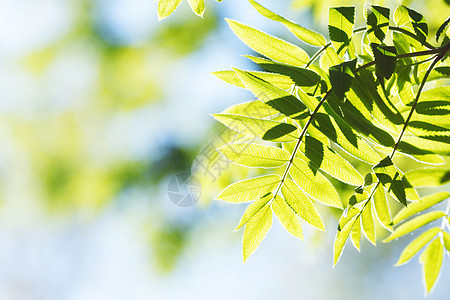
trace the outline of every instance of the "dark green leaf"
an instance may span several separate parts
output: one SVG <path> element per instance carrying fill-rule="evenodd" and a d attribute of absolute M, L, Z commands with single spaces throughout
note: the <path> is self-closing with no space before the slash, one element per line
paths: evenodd
<path fill-rule="evenodd" d="M 381 43 L 384 39 L 386 35 L 389 25 L 389 18 L 390 12 L 389 8 L 378 6 L 372 5 L 368 5 L 366 10 L 367 30 L 368 37 L 370 42 L 375 43 Z"/>
<path fill-rule="evenodd" d="M 334 93 L 339 100 L 343 101 L 345 94 L 350 88 L 352 81 L 355 76 L 354 71 L 356 67 L 356 59 L 344 62 L 340 64 L 330 67 L 329 72 L 330 76 L 330 80 Z"/>
<path fill-rule="evenodd" d="M 402 204 L 406 206 L 407 202 L 405 190 L 401 176 L 397 170 L 395 166 L 389 156 L 388 156 L 382 160 L 376 165 L 373 168 L 374 172 L 381 183 L 387 188 L 389 192 L 391 191 L 395 196 Z"/>
<path fill-rule="evenodd" d="M 445 31 L 450 23 L 450 17 L 448 17 L 444 22 L 438 29 L 436 33 L 436 42 L 440 41 L 439 40 L 440 35 Z"/>
<path fill-rule="evenodd" d="M 330 8 L 329 11 L 328 25 L 329 35 L 337 54 L 342 57 L 347 49 L 351 41 L 354 23 L 355 7 L 336 7 L 334 8 Z"/>
<path fill-rule="evenodd" d="M 394 71 L 396 66 L 397 57 L 397 49 L 393 46 L 388 46 L 372 43 L 371 46 L 375 59 L 376 67 L 376 71 L 377 77 L 381 80 L 380 76 L 384 77 L 385 79 L 389 79 L 392 75 Z"/>

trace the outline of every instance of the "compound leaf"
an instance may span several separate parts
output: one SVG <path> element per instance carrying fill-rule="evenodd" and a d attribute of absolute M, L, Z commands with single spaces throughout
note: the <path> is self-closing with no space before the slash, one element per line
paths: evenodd
<path fill-rule="evenodd" d="M 243 203 L 252 201 L 258 199 L 263 196 L 275 189 L 275 188 L 281 180 L 280 175 L 267 175 L 244 180 L 234 183 L 225 188 L 216 198 L 220 200 L 232 203 Z"/>

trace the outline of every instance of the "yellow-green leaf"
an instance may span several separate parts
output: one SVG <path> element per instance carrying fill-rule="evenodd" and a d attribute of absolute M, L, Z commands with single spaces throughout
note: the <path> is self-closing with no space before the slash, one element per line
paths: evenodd
<path fill-rule="evenodd" d="M 240 229 L 243 226 L 252 218 L 262 209 L 265 208 L 266 205 L 270 206 L 270 205 L 269 201 L 273 199 L 273 194 L 271 193 L 267 193 L 267 194 L 250 204 L 246 209 L 238 225 L 235 230 L 236 231 Z"/>
<path fill-rule="evenodd" d="M 359 217 L 355 215 L 345 223 L 345 225 L 338 230 L 337 233 L 334 243 L 333 250 L 333 266 L 335 266 L 340 258 L 341 256 L 346 242 L 349 237 L 352 230 L 353 229 L 356 222 L 359 221 Z M 347 216 L 344 217 L 344 213 L 341 218 L 346 218 Z M 341 219 L 340 222 L 341 224 Z"/>
<path fill-rule="evenodd" d="M 303 27 L 269 10 L 253 0 L 250 0 L 250 2 L 257 11 L 261 14 L 267 18 L 278 22 L 282 24 L 294 34 L 298 38 L 306 43 L 316 46 L 323 46 L 327 43 L 325 37 L 318 33 L 309 29 Z"/>
<path fill-rule="evenodd" d="M 437 234 L 441 231 L 440 228 L 435 227 L 430 229 L 426 231 L 420 235 L 409 244 L 405 247 L 401 254 L 399 259 L 395 265 L 399 266 L 406 263 L 412 258 Z"/>
<path fill-rule="evenodd" d="M 205 9 L 205 0 L 188 0 L 188 2 L 191 8 L 195 14 L 202 17 L 204 13 Z"/>
<path fill-rule="evenodd" d="M 365 235 L 370 242 L 374 245 L 376 245 L 376 244 L 375 224 L 372 212 L 372 204 L 370 201 L 364 208 L 361 215 L 362 224 Z"/>
<path fill-rule="evenodd" d="M 233 20 L 227 19 L 227 21 L 230 27 L 239 38 L 248 46 L 255 51 L 273 60 L 296 66 L 301 66 L 307 63 L 309 60 L 307 53 L 302 49 L 288 42 L 268 34 L 244 24 Z"/>
<path fill-rule="evenodd" d="M 392 218 L 390 209 L 389 204 L 383 187 L 380 183 L 377 187 L 373 197 L 374 204 L 376 213 L 381 225 L 390 231 L 392 231 Z"/>
<path fill-rule="evenodd" d="M 324 231 L 325 227 L 322 219 L 319 214 L 319 213 L 308 196 L 304 194 L 302 190 L 290 179 L 286 178 L 284 183 L 281 189 L 286 202 L 304 221 L 318 229 Z"/>
<path fill-rule="evenodd" d="M 390 10 L 388 8 L 372 5 L 368 5 L 366 9 L 367 30 L 367 34 L 368 38 L 371 43 L 379 43 L 383 42 L 387 32 L 389 25 Z"/>
<path fill-rule="evenodd" d="M 278 175 L 267 175 L 244 180 L 234 183 L 225 188 L 217 197 L 218 200 L 220 200 L 232 203 L 243 203 L 252 201 L 260 198 L 265 195 L 269 192 L 273 191 L 281 180 L 281 177 Z"/>
<path fill-rule="evenodd" d="M 300 135 L 299 129 L 293 125 L 282 122 L 275 121 L 257 118 L 253 118 L 234 114 L 213 114 L 214 118 L 226 126 L 249 137 L 258 137 L 264 140 L 276 142 L 291 142 L 297 140 Z"/>
<path fill-rule="evenodd" d="M 363 176 L 346 160 L 336 152 L 318 140 L 310 136 L 306 136 L 301 148 L 301 152 L 297 152 L 297 156 L 307 163 L 314 172 L 320 169 L 335 178 L 343 182 L 351 185 L 358 186 L 363 184 Z"/>
<path fill-rule="evenodd" d="M 450 233 L 446 232 L 443 232 L 443 236 L 445 248 L 446 248 L 449 253 L 450 251 Z"/>
<path fill-rule="evenodd" d="M 361 223 L 358 219 L 355 223 L 351 232 L 351 240 L 355 248 L 359 251 L 360 251 L 361 230 Z"/>
<path fill-rule="evenodd" d="M 243 257 L 245 263 L 250 256 L 259 246 L 264 239 L 270 229 L 272 225 L 272 210 L 270 209 L 270 205 L 267 205 L 257 213 L 246 223 L 244 231 L 242 240 L 243 250 Z"/>
<path fill-rule="evenodd" d="M 286 230 L 294 236 L 302 240 L 304 239 L 302 230 L 300 222 L 298 217 L 292 209 L 286 202 L 283 198 L 278 195 L 275 199 L 272 205 L 272 209 L 280 222 Z"/>
<path fill-rule="evenodd" d="M 405 235 L 434 221 L 447 215 L 441 211 L 434 211 L 432 212 L 426 213 L 404 223 L 397 228 L 391 235 L 386 238 L 383 242 L 388 242 Z"/>
<path fill-rule="evenodd" d="M 228 144 L 218 149 L 226 158 L 235 163 L 241 165 L 249 167 L 274 168 L 279 167 L 283 165 L 288 161 L 290 157 L 288 152 L 282 149 L 277 147 L 265 146 L 256 144 L 236 143 L 231 143 L 233 144 Z"/>
<path fill-rule="evenodd" d="M 353 34 L 353 30 L 355 11 L 355 7 L 337 7 L 329 9 L 328 22 L 328 29 L 330 38 L 335 49 L 337 54 L 342 58 L 349 45 Z"/>
<path fill-rule="evenodd" d="M 158 19 L 161 20 L 171 15 L 180 4 L 181 2 L 181 0 L 159 0 L 158 3 Z"/>
<path fill-rule="evenodd" d="M 290 175 L 303 191 L 317 201 L 325 205 L 326 205 L 343 209 L 342 203 L 338 194 L 336 190 L 332 184 L 328 181 L 329 180 L 318 171 L 315 175 L 309 167 L 305 162 L 298 158 L 294 158 L 293 162 L 289 170 Z"/>
<path fill-rule="evenodd" d="M 423 266 L 423 276 L 427 294 L 431 291 L 439 275 L 442 266 L 444 253 L 443 252 L 443 246 L 441 242 L 439 237 L 435 239 L 431 243 L 420 256 L 420 262 Z"/>
<path fill-rule="evenodd" d="M 279 114 L 279 112 L 275 110 L 268 105 L 261 101 L 256 100 L 237 104 L 229 107 L 222 112 L 224 114 L 234 114 L 241 115 L 249 117 L 258 118 L 271 118 Z"/>
<path fill-rule="evenodd" d="M 406 219 L 435 205 L 449 198 L 450 194 L 449 192 L 439 192 L 425 197 L 420 201 L 412 203 L 400 210 L 394 218 L 393 223 L 395 225 Z"/>
<path fill-rule="evenodd" d="M 450 169 L 439 167 L 437 168 L 425 168 L 412 170 L 405 173 L 405 176 L 412 185 L 416 187 L 431 187 L 440 186 L 450 181 Z"/>

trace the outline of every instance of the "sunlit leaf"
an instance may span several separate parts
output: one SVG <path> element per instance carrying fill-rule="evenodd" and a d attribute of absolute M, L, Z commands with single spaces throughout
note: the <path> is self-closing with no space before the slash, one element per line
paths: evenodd
<path fill-rule="evenodd" d="M 302 240 L 304 239 L 302 230 L 300 222 L 298 217 L 292 209 L 281 196 L 277 195 L 272 205 L 272 209 L 280 222 L 286 230 L 294 236 Z"/>
<path fill-rule="evenodd" d="M 253 167 L 272 168 L 279 167 L 283 165 L 288 161 L 290 157 L 288 152 L 280 148 L 268 146 L 259 145 L 255 144 L 237 143 L 231 143 L 233 144 L 228 144 L 218 149 L 225 157 L 234 163 L 249 167 Z"/>
<path fill-rule="evenodd" d="M 445 213 L 441 211 L 435 211 L 427 213 L 418 216 L 413 219 L 406 222 L 399 226 L 391 235 L 386 238 L 383 242 L 388 242 L 398 238 L 405 235 L 434 221 L 445 216 Z"/>
<path fill-rule="evenodd" d="M 295 66 L 302 66 L 308 62 L 309 58 L 306 52 L 300 48 L 290 43 L 265 33 L 254 28 L 233 20 L 227 19 L 228 24 L 237 36 L 248 46 L 255 51 L 273 60 L 288 64 Z"/>
<path fill-rule="evenodd" d="M 326 205 L 339 208 L 343 208 L 342 203 L 339 196 L 337 192 L 331 183 L 319 172 L 315 174 L 311 171 L 309 167 L 305 162 L 298 158 L 295 158 L 289 171 L 293 179 L 299 186 L 302 190 L 314 199 L 319 202 Z"/>
<path fill-rule="evenodd" d="M 279 142 L 291 142 L 297 140 L 301 132 L 293 125 L 281 122 L 274 121 L 256 118 L 247 117 L 233 114 L 213 114 L 214 118 L 226 126 L 232 129 L 250 137 L 254 137 L 256 136 L 264 140 Z"/>
<path fill-rule="evenodd" d="M 417 38 L 422 44 L 426 41 L 428 33 L 428 26 L 423 16 L 419 13 L 402 5 L 395 10 L 394 15 L 394 20 L 398 27 L 403 27 L 407 29 L 412 33 L 416 34 Z"/>
<path fill-rule="evenodd" d="M 425 197 L 420 201 L 412 203 L 398 212 L 393 221 L 394 224 L 397 224 L 406 219 L 435 205 L 449 198 L 450 194 L 449 192 L 439 192 Z"/>
<path fill-rule="evenodd" d="M 270 229 L 272 225 L 272 211 L 270 205 L 266 205 L 258 212 L 246 223 L 242 239 L 243 253 L 244 263 L 250 256 L 259 246 L 267 234 Z"/>
<path fill-rule="evenodd" d="M 373 167 L 373 169 L 380 182 L 389 190 L 387 191 L 392 191 L 395 196 L 400 202 L 406 206 L 407 204 L 405 189 L 401 176 L 397 170 L 395 166 L 389 156 L 388 156 L 379 163 Z"/>
<path fill-rule="evenodd" d="M 427 293 L 429 293 L 433 287 L 438 277 L 442 267 L 443 259 L 443 245 L 440 240 L 440 238 L 436 238 L 431 243 L 420 256 L 420 262 L 423 266 L 423 273 L 424 281 Z"/>
<path fill-rule="evenodd" d="M 439 42 L 439 39 L 442 34 L 443 33 L 445 32 L 447 28 L 450 23 L 450 17 L 448 17 L 441 25 L 436 32 L 436 42 Z"/>
<path fill-rule="evenodd" d="M 181 0 L 159 0 L 158 3 L 158 19 L 161 20 L 171 15 L 180 4 L 181 2 Z"/>
<path fill-rule="evenodd" d="M 390 9 L 385 7 L 378 6 L 372 5 L 367 5 L 366 10 L 367 32 L 368 38 L 371 43 L 379 43 L 383 42 L 387 32 L 389 25 L 389 21 Z"/>
<path fill-rule="evenodd" d="M 429 242 L 430 242 L 432 238 L 441 231 L 440 228 L 436 227 L 428 230 L 423 233 L 416 238 L 409 244 L 405 247 L 401 254 L 399 259 L 395 265 L 399 266 L 406 263 L 412 258 Z"/>
<path fill-rule="evenodd" d="M 354 77 L 354 73 L 356 66 L 356 59 L 344 62 L 338 65 L 333 66 L 329 68 L 330 80 L 331 84 L 333 88 L 333 91 L 339 100 L 343 101 L 346 92 L 350 89 L 351 83 Z"/>
<path fill-rule="evenodd" d="M 281 189 L 283 195 L 288 205 L 306 222 L 312 226 L 320 230 L 325 230 L 325 227 L 321 217 L 320 217 L 319 213 L 308 196 L 304 194 L 302 190 L 291 180 L 287 178 L 284 183 Z"/>
<path fill-rule="evenodd" d="M 275 189 L 275 188 L 281 180 L 280 176 L 276 175 L 266 175 L 237 182 L 230 185 L 223 190 L 216 198 L 220 200 L 232 203 L 240 203 L 249 202 L 260 198 Z"/>
<path fill-rule="evenodd" d="M 205 9 L 205 0 L 188 0 L 188 2 L 193 12 L 199 16 L 203 16 Z"/>
<path fill-rule="evenodd" d="M 437 167 L 439 168 L 424 168 L 407 171 L 405 174 L 405 176 L 413 186 L 418 187 L 431 187 L 440 186 L 450 181 L 450 169 Z"/>
<path fill-rule="evenodd" d="M 263 196 L 249 205 L 246 209 L 242 217 L 241 218 L 239 223 L 235 230 L 236 231 L 240 229 L 243 226 L 260 211 L 266 207 L 266 206 L 270 206 L 269 202 L 273 199 L 273 194 L 271 193 L 267 193 L 267 194 Z"/>
<path fill-rule="evenodd" d="M 359 251 L 362 249 L 360 249 L 361 231 L 361 223 L 358 219 L 354 224 L 354 225 L 351 232 L 351 240 L 355 248 Z"/>
<path fill-rule="evenodd" d="M 340 258 L 342 254 L 345 245 L 356 222 L 359 222 L 359 217 L 356 215 L 360 212 L 353 206 L 347 215 L 342 215 L 339 222 L 339 226 L 333 247 L 333 265 L 335 266 Z"/>
<path fill-rule="evenodd" d="M 324 46 L 326 43 L 326 39 L 320 34 L 316 32 L 309 29 L 303 27 L 283 17 L 278 15 L 264 7 L 255 1 L 253 0 L 249 0 L 255 9 L 265 17 L 278 22 L 282 24 L 294 34 L 298 38 L 306 43 L 310 44 L 314 46 Z"/>
<path fill-rule="evenodd" d="M 353 31 L 355 11 L 355 7 L 336 7 L 329 9 L 328 22 L 328 29 L 330 38 L 335 49 L 337 54 L 342 58 L 349 45 L 352 37 Z"/>
<path fill-rule="evenodd" d="M 375 224 L 372 211 L 372 204 L 370 200 L 367 205 L 364 208 L 361 215 L 362 226 L 366 237 L 373 245 L 376 245 L 376 241 Z"/>
<path fill-rule="evenodd" d="M 376 213 L 376 214 L 380 222 L 383 226 L 384 227 L 389 230 L 392 231 L 392 218 L 390 209 L 389 205 L 384 189 L 382 185 L 378 185 L 375 192 L 373 196 L 374 205 Z"/>

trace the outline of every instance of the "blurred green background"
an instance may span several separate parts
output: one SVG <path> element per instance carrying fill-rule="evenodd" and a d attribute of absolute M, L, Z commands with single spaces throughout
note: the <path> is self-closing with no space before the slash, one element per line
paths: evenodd
<path fill-rule="evenodd" d="M 232 232 L 245 208 L 212 201 L 215 194 L 229 182 L 247 177 L 247 171 L 231 166 L 198 173 L 203 195 L 197 205 L 180 207 L 170 201 L 167 191 L 168 183 L 178 172 L 189 172 L 193 163 L 201 157 L 211 160 L 204 152 L 219 144 L 226 133 L 209 115 L 236 103 L 253 100 L 248 93 L 220 82 L 210 72 L 236 67 L 255 69 L 241 54 L 252 53 L 227 28 L 224 17 L 234 18 L 295 42 L 282 27 L 259 16 L 246 1 L 230 0 L 219 3 L 209 1 L 204 19 L 194 16 L 185 2 L 169 19 L 157 22 L 156 1 L 134 0 L 8 0 L 0 2 L 0 249 L 0 299 L 316 299 L 423 299 L 423 289 L 418 260 L 399 268 L 392 267 L 408 239 L 376 247 L 363 242 L 361 255 L 349 246 L 336 269 L 332 269 L 332 244 L 336 219 L 327 220 L 327 234 L 306 229 L 304 242 L 296 241 L 276 223 L 261 247 L 246 264 L 242 264 L 240 232 Z M 329 5 L 356 4 L 351 1 L 261 1 L 260 3 L 304 25 L 325 32 L 326 10 Z M 435 30 L 450 13 L 449 6 L 442 0 L 402 2 L 422 12 Z M 438 285 L 428 299 L 447 299 L 450 294 L 448 258 Z M 377 1 L 393 7 L 398 1 Z"/>

